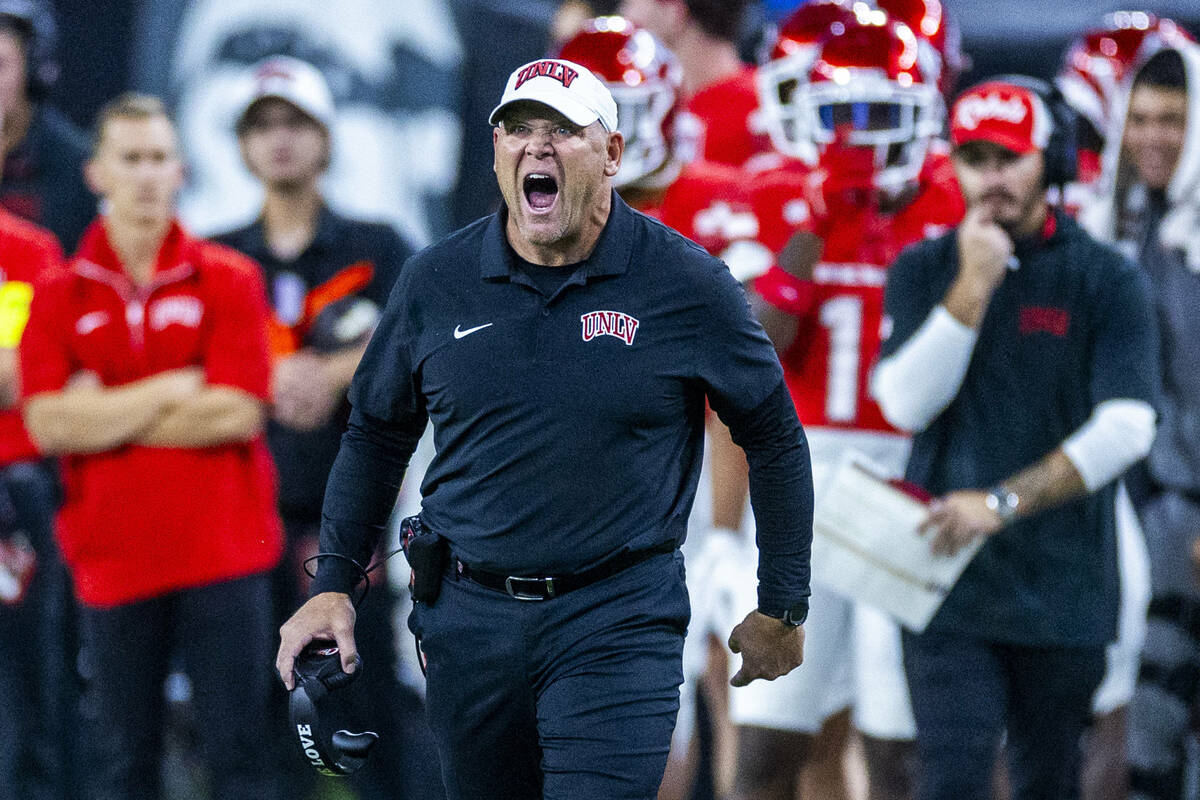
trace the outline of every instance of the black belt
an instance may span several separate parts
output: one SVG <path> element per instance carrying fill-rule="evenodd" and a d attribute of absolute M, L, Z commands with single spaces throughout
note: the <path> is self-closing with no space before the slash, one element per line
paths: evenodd
<path fill-rule="evenodd" d="M 623 552 L 615 557 L 582 572 L 564 575 L 539 577 L 511 576 L 488 572 L 472 567 L 455 557 L 453 561 L 453 568 L 458 576 L 472 581 L 486 588 L 507 594 L 519 600 L 546 600 L 589 585 L 623 571 L 654 556 L 671 552 L 677 548 L 674 542 L 668 542 L 643 550 Z"/>

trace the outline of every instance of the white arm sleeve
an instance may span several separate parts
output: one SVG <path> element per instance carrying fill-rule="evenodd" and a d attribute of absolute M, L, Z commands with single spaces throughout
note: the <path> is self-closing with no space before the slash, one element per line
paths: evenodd
<path fill-rule="evenodd" d="M 1094 491 L 1118 477 L 1130 466 L 1147 455 L 1154 439 L 1156 427 L 1156 413 L 1151 405 L 1144 401 L 1129 399 L 1113 399 L 1098 404 L 1089 419 L 1064 441 L 1062 449 L 1080 474 L 1088 491 Z"/>
<path fill-rule="evenodd" d="M 978 335 L 976 331 L 953 317 L 942 305 L 937 305 L 914 334 L 898 351 L 875 366 L 870 379 L 870 392 L 879 404 L 886 419 L 897 428 L 908 431 L 921 431 L 948 406 L 958 392 L 967 369 Z"/>

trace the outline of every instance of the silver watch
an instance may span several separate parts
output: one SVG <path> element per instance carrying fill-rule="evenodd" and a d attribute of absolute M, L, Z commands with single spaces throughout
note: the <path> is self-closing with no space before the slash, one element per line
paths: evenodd
<path fill-rule="evenodd" d="M 996 513 L 1004 525 L 1011 523 L 1017 515 L 1019 503 L 1019 498 L 1017 494 L 1004 486 L 997 486 L 989 490 L 985 498 L 985 504 L 988 509 Z"/>

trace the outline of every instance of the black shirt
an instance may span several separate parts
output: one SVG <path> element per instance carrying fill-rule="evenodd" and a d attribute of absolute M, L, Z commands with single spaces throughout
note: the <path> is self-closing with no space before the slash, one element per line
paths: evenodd
<path fill-rule="evenodd" d="M 29 130 L 24 138 L 5 158 L 0 184 L 0 205 L 20 216 L 48 229 L 55 234 L 67 255 L 74 251 L 83 232 L 96 216 L 97 201 L 84 182 L 83 167 L 90 151 L 86 136 L 56 109 L 41 104 L 35 111 Z"/>
<path fill-rule="evenodd" d="M 362 300 L 372 305 L 375 315 L 382 308 L 405 260 L 412 252 L 390 226 L 349 219 L 323 207 L 313 242 L 295 259 L 285 262 L 276 257 L 267 244 L 261 219 L 248 226 L 212 238 L 251 257 L 262 266 L 278 327 L 298 333 L 295 345 L 328 352 L 354 344 L 336 336 L 336 321 L 351 311 L 362 315 L 364 309 L 351 305 Z M 290 521 L 315 523 L 319 519 L 326 481 L 336 455 L 350 408 L 345 402 L 326 425 L 310 432 L 289 428 L 272 419 L 268 424 L 267 439 L 279 473 L 279 499 L 282 515 Z M 306 304 L 311 309 L 317 296 L 330 312 L 307 320 Z"/>
<path fill-rule="evenodd" d="M 1135 266 L 1085 233 L 1074 221 L 1056 212 L 1052 234 L 1015 243 L 1020 268 L 1007 274 L 990 301 L 961 389 L 948 407 L 915 437 L 906 477 L 937 495 L 964 488 L 989 488 L 1045 457 L 1088 420 L 1097 404 L 1117 397 L 1153 402 L 1157 397 L 1156 335 L 1147 283 Z M 1016 521 L 986 541 L 929 625 L 929 631 L 949 630 L 1001 641 L 1037 645 L 1094 646 L 1112 640 L 1115 631 L 1117 600 L 1113 485 L 1097 492 Z M 958 272 L 957 235 L 953 232 L 906 250 L 888 271 L 884 308 L 894 327 L 881 348 L 881 359 L 892 355 L 912 336 L 943 297 Z"/>
<path fill-rule="evenodd" d="M 358 558 L 367 556 L 387 513 L 375 507 L 386 502 L 408 453 L 392 454 L 432 419 L 437 453 L 423 481 L 423 519 L 430 528 L 448 538 L 459 557 L 473 566 L 514 575 L 575 573 L 619 553 L 683 540 L 701 466 L 706 398 L 747 451 L 760 546 L 760 605 L 778 612 L 807 598 L 812 492 L 806 445 L 772 345 L 750 313 L 744 293 L 725 265 L 670 229 L 631 209 L 614 194 L 612 211 L 594 252 L 556 291 L 544 296 L 517 264 L 506 239 L 504 211 L 479 221 L 415 256 L 406 266 L 351 387 L 355 415 L 332 477 L 322 525 L 322 548 Z M 338 560 L 324 560 L 314 590 L 347 591 L 354 573 Z"/>

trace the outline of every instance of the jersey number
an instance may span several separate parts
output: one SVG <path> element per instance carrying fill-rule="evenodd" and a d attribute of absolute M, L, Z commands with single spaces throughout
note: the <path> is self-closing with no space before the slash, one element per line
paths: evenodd
<path fill-rule="evenodd" d="M 863 302 L 861 298 L 852 296 L 840 296 L 829 300 L 821 306 L 819 314 L 820 323 L 829 333 L 829 351 L 827 365 L 826 407 L 824 411 L 829 422 L 852 422 L 857 416 L 861 336 L 863 317 Z"/>

